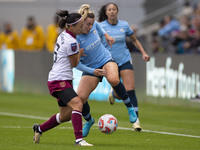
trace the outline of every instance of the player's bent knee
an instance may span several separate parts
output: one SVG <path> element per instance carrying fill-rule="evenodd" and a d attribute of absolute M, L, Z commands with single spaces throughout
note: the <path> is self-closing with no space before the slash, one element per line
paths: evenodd
<path fill-rule="evenodd" d="M 119 79 L 114 79 L 114 78 L 110 80 L 109 79 L 109 83 L 113 86 L 117 86 L 119 83 L 120 82 Z"/>
<path fill-rule="evenodd" d="M 70 101 L 70 103 L 72 110 L 77 110 L 81 112 L 83 107 L 83 103 L 81 99 L 78 97 L 76 97 Z"/>

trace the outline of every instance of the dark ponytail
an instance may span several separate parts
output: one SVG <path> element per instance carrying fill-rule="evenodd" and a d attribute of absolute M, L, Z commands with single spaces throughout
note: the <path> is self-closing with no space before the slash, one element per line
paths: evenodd
<path fill-rule="evenodd" d="M 61 17 L 61 20 L 59 22 L 59 27 L 62 29 L 66 27 L 66 23 L 67 24 L 73 23 L 80 19 L 81 17 L 82 16 L 78 13 L 72 13 L 68 14 L 70 13 L 66 10 L 60 10 L 55 13 L 60 17 Z M 74 25 L 76 24 L 72 24 Z"/>
<path fill-rule="evenodd" d="M 99 13 L 98 18 L 99 23 L 100 22 L 104 21 L 108 18 L 106 14 L 106 10 L 108 5 L 112 4 L 116 6 L 117 10 L 119 11 L 117 4 L 113 3 L 109 3 L 104 5 L 103 5 L 100 9 L 98 13 Z"/>
<path fill-rule="evenodd" d="M 100 8 L 98 18 L 99 16 L 98 21 L 101 22 L 107 19 L 106 10 L 107 5 L 104 5 Z"/>

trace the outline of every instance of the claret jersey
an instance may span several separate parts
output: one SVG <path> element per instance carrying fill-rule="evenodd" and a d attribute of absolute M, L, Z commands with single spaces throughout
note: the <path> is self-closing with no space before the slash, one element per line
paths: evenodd
<path fill-rule="evenodd" d="M 70 31 L 64 31 L 58 36 L 57 41 L 54 50 L 54 60 L 52 70 L 49 72 L 48 81 L 65 80 L 73 80 L 73 74 L 71 65 L 70 61 L 69 56 L 76 54 L 79 52 L 79 47 L 75 37 L 74 36 Z"/>

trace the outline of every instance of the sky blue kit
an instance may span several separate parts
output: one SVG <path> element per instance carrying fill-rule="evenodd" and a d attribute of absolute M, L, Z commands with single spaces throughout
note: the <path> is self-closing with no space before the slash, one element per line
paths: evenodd
<path fill-rule="evenodd" d="M 102 40 L 103 45 L 109 50 L 112 55 L 112 57 L 116 63 L 120 66 L 129 61 L 132 60 L 130 53 L 126 45 L 125 38 L 126 40 L 126 36 L 130 36 L 135 33 L 132 30 L 129 25 L 126 21 L 118 20 L 118 23 L 115 25 L 113 25 L 109 24 L 107 20 L 106 20 L 102 22 L 101 21 L 101 25 L 106 32 L 113 38 L 115 39 L 115 43 L 112 46 L 112 48 L 108 45 L 106 41 L 104 36 L 100 35 Z"/>
<path fill-rule="evenodd" d="M 77 40 L 79 44 L 80 42 L 80 48 L 84 48 L 84 55 L 86 55 L 87 56 L 82 56 L 78 65 L 76 68 L 84 72 L 87 72 L 93 74 L 95 69 L 99 68 L 100 67 L 110 60 L 112 59 L 112 57 L 109 51 L 105 48 L 101 42 L 101 40 L 99 34 L 100 34 L 104 37 L 103 35 L 106 33 L 105 31 L 98 22 L 95 21 L 92 28 L 88 34 L 85 34 L 77 35 Z M 87 68 L 88 67 L 90 68 Z"/>

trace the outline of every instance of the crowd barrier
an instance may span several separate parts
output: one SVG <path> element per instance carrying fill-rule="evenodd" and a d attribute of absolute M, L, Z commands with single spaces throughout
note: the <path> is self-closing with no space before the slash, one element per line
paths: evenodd
<path fill-rule="evenodd" d="M 132 53 L 133 63 L 134 68 L 135 72 L 135 83 L 136 91 L 140 91 L 149 96 L 164 98 L 173 98 L 190 99 L 194 97 L 200 93 L 200 80 L 199 82 L 200 68 L 199 66 L 200 62 L 200 55 L 191 54 L 183 55 L 178 55 L 158 54 L 151 57 L 151 61 L 147 63 L 142 60 L 142 55 L 138 53 Z M 48 73 L 51 69 L 53 62 L 53 55 L 46 51 L 34 52 L 27 52 L 19 51 L 5 50 L 0 52 L 1 64 L 0 84 L 1 90 L 12 92 L 44 93 L 49 93 L 47 86 Z M 102 83 L 101 81 L 95 91 L 90 95 L 90 99 L 101 100 L 107 100 L 111 86 L 104 78 Z M 82 73 L 78 70 L 74 69 L 74 78 L 73 85 L 74 83 L 74 88 L 76 91 Z"/>

